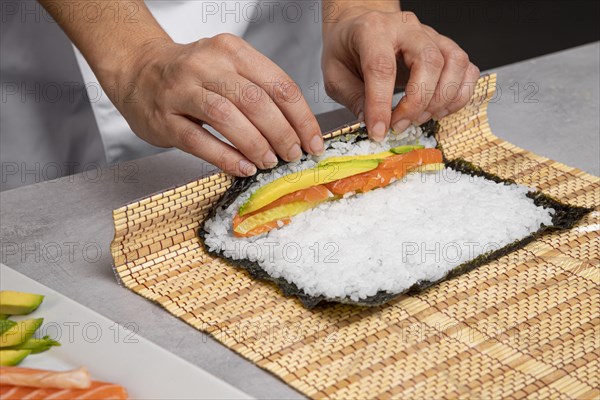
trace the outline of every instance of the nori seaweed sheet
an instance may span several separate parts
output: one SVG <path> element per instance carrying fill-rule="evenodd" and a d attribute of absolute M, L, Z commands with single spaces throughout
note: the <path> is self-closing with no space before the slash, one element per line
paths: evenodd
<path fill-rule="evenodd" d="M 375 295 L 355 302 L 349 298 L 327 298 L 323 296 L 312 296 L 307 294 L 293 283 L 289 282 L 282 278 L 273 278 L 255 262 L 248 260 L 236 260 L 229 258 L 220 252 L 210 251 L 204 244 L 205 232 L 203 223 L 200 227 L 198 233 L 202 243 L 207 253 L 225 260 L 232 265 L 244 269 L 255 279 L 273 282 L 285 296 L 296 296 L 306 308 L 312 308 L 321 303 L 343 303 L 361 306 L 379 306 L 403 294 L 416 294 L 439 282 L 456 277 L 522 248 L 539 237 L 553 231 L 572 228 L 578 221 L 594 209 L 568 205 L 538 191 L 528 193 L 528 197 L 532 198 L 536 206 L 551 207 L 556 211 L 553 217 L 551 226 L 543 225 L 537 232 L 494 251 L 479 256 L 456 267 L 440 280 L 434 281 L 419 281 L 402 293 L 389 293 L 382 290 Z M 511 184 L 516 182 L 487 172 L 471 163 L 461 159 L 448 160 L 444 154 L 444 162 L 446 166 L 462 173 L 474 176 L 480 176 L 498 183 Z M 256 176 L 245 178 L 236 178 L 232 185 L 214 206 L 205 221 L 212 218 L 220 207 L 227 207 L 256 181 Z M 326 143 L 326 147 L 330 146 L 331 142 L 337 140 L 351 140 L 360 141 L 368 139 L 366 128 L 360 128 L 355 131 L 329 139 Z M 420 126 L 426 136 L 431 136 L 436 134 L 439 124 L 432 120 Z M 443 151 L 439 143 L 438 148 Z"/>

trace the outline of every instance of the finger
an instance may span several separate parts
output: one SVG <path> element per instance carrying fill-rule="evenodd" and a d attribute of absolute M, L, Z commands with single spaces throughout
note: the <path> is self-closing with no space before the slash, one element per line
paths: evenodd
<path fill-rule="evenodd" d="M 292 127 L 281 111 L 264 90 L 256 84 L 251 82 L 239 74 L 231 72 L 232 73 L 223 73 L 210 84 L 203 84 L 206 88 L 221 95 L 232 102 L 259 131 L 267 140 L 277 154 L 287 161 L 295 160 L 301 156 L 300 141 Z M 296 154 L 292 148 L 297 145 Z"/>
<path fill-rule="evenodd" d="M 392 116 L 393 126 L 396 131 L 404 131 L 412 122 L 416 122 L 427 108 L 435 92 L 444 66 L 444 59 L 438 47 L 424 31 L 413 31 L 412 35 L 404 35 L 399 39 L 404 62 L 410 70 L 410 74 L 405 91 L 405 95 L 393 112 Z"/>
<path fill-rule="evenodd" d="M 238 176 L 249 176 L 254 175 L 257 171 L 256 166 L 241 154 L 238 150 L 214 137 L 213 135 L 201 126 L 182 116 L 173 116 L 169 122 L 175 137 L 173 145 L 178 148 L 197 157 L 201 158 L 214 165 L 226 172 Z"/>
<path fill-rule="evenodd" d="M 365 90 L 364 110 L 367 129 L 372 139 L 377 140 L 383 140 L 390 126 L 392 110 L 393 94 L 396 82 L 396 71 L 397 71 L 395 50 L 390 41 L 383 41 L 378 35 L 363 39 L 356 45 L 360 58 Z"/>
<path fill-rule="evenodd" d="M 361 120 L 364 118 L 364 107 L 365 87 L 364 82 L 360 79 L 343 64 L 337 60 L 331 60 L 324 66 L 325 88 L 326 92 L 332 99 L 348 108 L 355 116 Z"/>
<path fill-rule="evenodd" d="M 448 105 L 447 109 L 449 114 L 457 111 L 464 107 L 468 103 L 472 97 L 476 87 L 480 74 L 478 67 L 471 63 L 468 68 L 461 86 L 458 97 L 455 101 Z"/>
<path fill-rule="evenodd" d="M 195 87 L 190 89 L 186 96 L 181 96 L 181 103 L 176 106 L 184 114 L 205 122 L 214 128 L 234 144 L 236 148 L 258 167 L 262 169 L 270 168 L 276 165 L 278 161 L 269 144 L 257 129 L 232 102 L 218 94 L 202 87 Z"/>
<path fill-rule="evenodd" d="M 426 110 L 417 120 L 418 123 L 424 123 L 432 116 L 438 119 L 443 118 L 448 112 L 449 105 L 459 99 L 461 87 L 470 63 L 468 55 L 452 40 L 439 34 L 431 27 L 423 26 L 427 33 L 438 46 L 445 60 L 443 69 L 435 92 Z"/>
<path fill-rule="evenodd" d="M 237 72 L 266 91 L 275 104 L 281 111 L 293 129 L 302 147 L 308 153 L 317 155 L 323 153 L 324 145 L 319 124 L 303 96 L 299 86 L 280 68 L 265 56 L 253 50 L 253 53 L 246 53 L 239 60 Z M 289 159 L 294 160 L 301 156 L 301 149 L 295 143 L 287 152 Z M 271 127 L 269 131 L 272 136 L 277 135 Z"/>

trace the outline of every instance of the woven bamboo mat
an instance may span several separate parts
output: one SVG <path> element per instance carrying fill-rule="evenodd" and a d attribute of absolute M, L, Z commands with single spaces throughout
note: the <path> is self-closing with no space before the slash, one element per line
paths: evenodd
<path fill-rule="evenodd" d="M 448 158 L 462 157 L 493 173 L 541 189 L 545 193 L 570 204 L 597 208 L 573 229 L 546 236 L 494 262 L 414 296 L 404 296 L 382 307 L 370 308 L 336 305 L 307 310 L 294 298 L 284 298 L 272 285 L 250 279 L 246 273 L 206 254 L 195 234 L 207 212 L 232 181 L 228 176 L 220 173 L 127 205 L 114 211 L 115 237 L 111 247 L 116 272 L 126 287 L 166 308 L 169 312 L 200 330 L 211 333 L 215 338 L 311 398 L 361 399 L 372 398 L 597 398 L 600 394 L 599 292 L 600 234 L 599 222 L 600 178 L 531 153 L 495 137 L 488 126 L 486 108 L 495 91 L 495 75 L 483 77 L 469 105 L 460 112 L 443 119 L 439 136 Z"/>

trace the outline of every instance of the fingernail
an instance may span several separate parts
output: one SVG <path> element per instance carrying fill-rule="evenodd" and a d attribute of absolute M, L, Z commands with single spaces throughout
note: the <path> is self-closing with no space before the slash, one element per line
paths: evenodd
<path fill-rule="evenodd" d="M 430 120 L 430 119 L 432 115 L 430 112 L 425 111 L 418 117 L 416 121 L 420 124 L 424 123 Z"/>
<path fill-rule="evenodd" d="M 400 133 L 407 129 L 410 125 L 410 121 L 406 119 L 401 119 L 393 124 L 393 129 L 395 133 Z"/>
<path fill-rule="evenodd" d="M 438 113 L 437 118 L 438 120 L 442 119 L 449 114 L 449 111 L 445 109 L 444 109 Z"/>
<path fill-rule="evenodd" d="M 373 127 L 371 133 L 372 139 L 376 140 L 377 141 L 382 141 L 385 137 L 386 132 L 385 125 L 382 121 L 378 121 Z"/>
<path fill-rule="evenodd" d="M 265 154 L 263 158 L 263 162 L 267 168 L 271 168 L 277 165 L 278 164 L 278 160 L 276 155 L 270 150 Z"/>
<path fill-rule="evenodd" d="M 246 160 L 240 160 L 239 164 L 239 168 L 242 173 L 246 176 L 250 176 L 254 175 L 257 171 L 257 167 L 252 163 Z"/>
<path fill-rule="evenodd" d="M 319 135 L 314 135 L 310 142 L 310 148 L 312 153 L 316 155 L 319 155 L 323 153 L 324 149 L 324 145 L 322 137 Z"/>
<path fill-rule="evenodd" d="M 359 122 L 364 122 L 364 114 L 361 110 L 358 115 L 357 118 Z"/>
<path fill-rule="evenodd" d="M 293 146 L 288 153 L 288 158 L 290 161 L 294 161 L 298 160 L 302 156 L 302 152 L 300 147 L 298 144 L 294 144 Z"/>

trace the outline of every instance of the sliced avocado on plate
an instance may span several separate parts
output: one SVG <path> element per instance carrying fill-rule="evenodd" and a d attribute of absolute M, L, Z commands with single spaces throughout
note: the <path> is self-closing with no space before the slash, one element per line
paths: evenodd
<path fill-rule="evenodd" d="M 13 321 L 9 320 L 0 320 L 0 335 L 1 335 L 8 330 L 15 326 L 17 323 Z"/>
<path fill-rule="evenodd" d="M 15 346 L 25 342 L 34 335 L 35 331 L 40 327 L 43 321 L 43 318 L 38 318 L 34 319 L 29 319 L 21 321 L 16 322 L 16 325 L 15 325 L 3 333 L 0 337 L 0 348 Z"/>
<path fill-rule="evenodd" d="M 52 339 L 48 336 L 44 336 L 44 337 L 40 339 L 36 338 L 30 338 L 26 341 L 15 346 L 3 348 L 3 350 L 30 350 L 31 354 L 35 354 L 43 352 L 49 349 L 54 346 L 62 346 L 59 342 Z"/>
<path fill-rule="evenodd" d="M 28 356 L 31 352 L 30 350 L 8 350 L 2 349 L 0 352 L 0 366 L 14 366 L 19 364 L 24 358 Z"/>
<path fill-rule="evenodd" d="M 25 315 L 30 313 L 37 309 L 43 301 L 44 297 L 43 295 L 21 292 L 11 291 L 5 290 L 7 291 L 0 291 L 0 314 L 17 315 Z"/>

